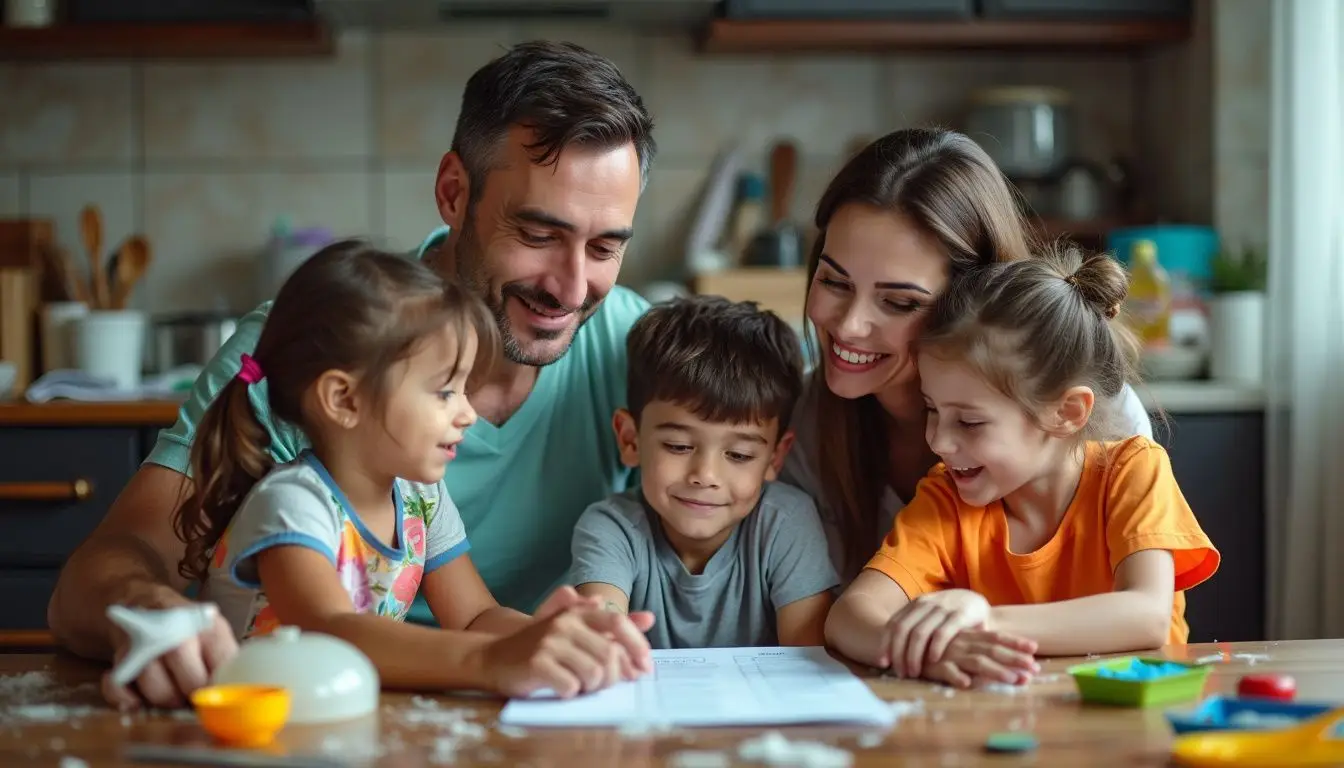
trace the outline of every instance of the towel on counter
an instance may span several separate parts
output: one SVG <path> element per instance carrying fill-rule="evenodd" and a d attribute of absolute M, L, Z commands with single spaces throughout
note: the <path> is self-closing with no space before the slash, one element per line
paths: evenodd
<path fill-rule="evenodd" d="M 201 369 L 197 366 L 186 366 L 145 378 L 140 387 L 128 389 L 118 388 L 111 379 L 97 377 L 78 370 L 68 369 L 49 371 L 31 384 L 25 392 L 25 400 L 34 403 L 42 403 L 58 399 L 63 399 L 92 402 L 121 402 L 147 400 L 184 400 Z"/>

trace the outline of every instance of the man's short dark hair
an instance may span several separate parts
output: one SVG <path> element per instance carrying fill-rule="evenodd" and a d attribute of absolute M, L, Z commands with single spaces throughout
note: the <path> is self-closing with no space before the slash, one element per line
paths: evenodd
<path fill-rule="evenodd" d="M 563 148 L 573 145 L 610 149 L 633 143 L 639 157 L 642 189 L 656 151 L 652 120 L 640 96 L 609 59 L 569 42 L 535 41 L 517 44 L 473 74 L 465 87 L 452 145 L 464 164 L 470 182 L 472 200 L 478 199 L 486 175 L 497 166 L 499 149 L 511 127 L 521 124 L 535 131 L 535 141 L 527 147 L 535 162 L 543 165 L 556 162 Z"/>
<path fill-rule="evenodd" d="M 759 309 L 755 302 L 734 302 L 718 296 L 693 296 L 655 305 L 632 326 L 627 339 L 628 365 L 628 408 L 637 421 L 645 405 L 654 401 L 671 402 L 686 408 L 703 420 L 719 423 L 757 423 L 777 418 L 781 435 L 787 428 L 803 385 L 803 358 L 800 340 L 793 328 L 772 312 Z"/>

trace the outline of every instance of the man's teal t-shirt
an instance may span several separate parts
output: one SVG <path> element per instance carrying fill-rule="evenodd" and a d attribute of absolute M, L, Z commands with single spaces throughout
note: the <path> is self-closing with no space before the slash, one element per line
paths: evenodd
<path fill-rule="evenodd" d="M 588 505 L 626 488 L 634 475 L 621 464 L 610 424 L 615 409 L 626 406 L 626 337 L 631 326 L 650 304 L 632 290 L 616 285 L 592 318 L 579 329 L 568 352 L 553 364 L 541 368 L 533 390 L 519 410 L 500 427 L 479 419 L 468 431 L 446 473 L 445 482 L 465 524 L 473 561 L 499 603 L 530 613 L 552 589 L 565 581 L 571 558 L 570 544 L 575 522 Z M 188 474 L 190 445 L 201 416 L 216 394 L 241 369 L 241 354 L 253 352 L 271 306 L 269 301 L 240 319 L 236 331 L 200 374 L 173 427 L 162 431 L 147 461 Z M 292 461 L 309 442 L 293 424 L 272 422 L 263 381 L 251 388 L 252 407 L 272 434 L 271 454 L 278 463 Z M 417 597 L 409 618 L 426 624 L 434 621 L 422 598 Z M 448 235 L 443 226 L 431 234 L 419 248 L 420 255 Z"/>

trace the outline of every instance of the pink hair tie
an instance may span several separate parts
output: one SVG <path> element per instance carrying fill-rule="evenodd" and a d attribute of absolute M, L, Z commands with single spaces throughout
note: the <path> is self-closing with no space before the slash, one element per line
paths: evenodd
<path fill-rule="evenodd" d="M 236 376 L 248 384 L 255 384 L 262 380 L 264 376 L 262 369 L 257 361 L 249 355 L 245 353 L 241 355 L 242 367 Z"/>

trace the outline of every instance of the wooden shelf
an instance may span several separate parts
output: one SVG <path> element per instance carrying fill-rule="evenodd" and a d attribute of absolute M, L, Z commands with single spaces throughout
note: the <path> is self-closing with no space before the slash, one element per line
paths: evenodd
<path fill-rule="evenodd" d="M 45 403 L 37 404 L 24 401 L 0 401 L 0 429 L 23 426 L 49 427 L 66 426 L 128 426 L 165 427 L 173 425 L 177 419 L 181 401 L 87 402 L 64 400 L 55 400 Z"/>
<path fill-rule="evenodd" d="M 55 651 L 58 646 L 52 633 L 45 630 L 5 630 L 0 632 L 0 652 L 10 653 L 21 652 L 40 652 L 49 653 Z"/>
<path fill-rule="evenodd" d="M 1066 236 L 1091 240 L 1103 240 L 1111 230 L 1131 225 L 1135 223 L 1121 217 L 1086 220 L 1071 220 L 1028 215 L 1028 221 L 1040 235 L 1051 239 Z"/>
<path fill-rule="evenodd" d="M 96 59 L 150 59 L 265 58 L 318 57 L 334 54 L 335 44 L 330 29 L 319 20 L 298 22 L 169 24 L 72 24 L 40 28 L 0 28 L 0 60 L 17 61 Z"/>
<path fill-rule="evenodd" d="M 751 20 L 714 19 L 706 28 L 700 41 L 703 53 L 760 53 L 917 51 L 956 50 L 1029 50 L 1036 52 L 1109 49 L 1122 50 L 1184 42 L 1191 36 L 1190 20 L 1030 21 L 969 20 L 965 21 L 855 21 Z"/>

